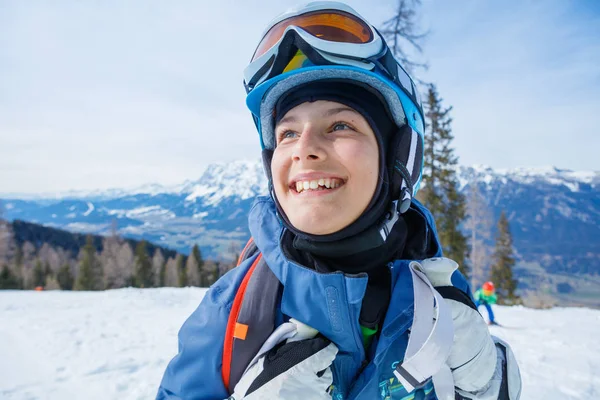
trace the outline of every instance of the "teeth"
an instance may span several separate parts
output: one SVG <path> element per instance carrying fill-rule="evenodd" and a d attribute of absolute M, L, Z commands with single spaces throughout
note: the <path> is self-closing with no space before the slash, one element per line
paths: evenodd
<path fill-rule="evenodd" d="M 306 190 L 325 190 L 325 188 L 331 189 L 339 187 L 343 184 L 339 179 L 324 178 L 320 178 L 322 179 L 307 181 L 300 181 L 296 182 L 296 192 L 300 193 Z"/>

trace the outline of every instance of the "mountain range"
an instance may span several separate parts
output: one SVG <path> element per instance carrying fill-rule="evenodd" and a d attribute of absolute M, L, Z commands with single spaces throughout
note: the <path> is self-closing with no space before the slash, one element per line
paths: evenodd
<path fill-rule="evenodd" d="M 5 217 L 39 223 L 72 231 L 107 234 L 115 223 L 121 235 L 136 239 L 143 239 L 187 253 L 194 243 L 198 243 L 206 256 L 218 258 L 232 257 L 248 238 L 247 214 L 256 195 L 268 193 L 267 184 L 260 161 L 240 161 L 209 165 L 198 181 L 187 181 L 179 185 L 169 187 L 153 184 L 129 190 L 114 190 L 90 192 L 73 192 L 60 195 L 20 196 L 1 196 Z M 470 187 L 476 184 L 496 221 L 503 209 L 507 214 L 513 236 L 521 288 L 545 291 L 563 303 L 600 305 L 600 172 L 579 172 L 554 168 L 523 168 L 500 170 L 482 166 L 458 167 L 461 190 L 467 194 Z"/>

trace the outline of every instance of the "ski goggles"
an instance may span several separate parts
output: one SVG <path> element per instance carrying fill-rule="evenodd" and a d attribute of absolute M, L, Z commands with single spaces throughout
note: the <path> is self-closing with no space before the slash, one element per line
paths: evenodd
<path fill-rule="evenodd" d="M 393 56 L 378 31 L 346 5 L 334 2 L 336 8 L 314 9 L 303 9 L 301 13 L 286 13 L 270 25 L 256 49 L 250 63 L 244 71 L 244 84 L 248 93 L 263 82 L 275 76 L 308 66 L 321 65 L 337 65 L 352 66 L 371 71 L 383 73 L 404 90 L 418 107 L 422 111 L 421 101 L 418 91 L 410 77 Z"/>

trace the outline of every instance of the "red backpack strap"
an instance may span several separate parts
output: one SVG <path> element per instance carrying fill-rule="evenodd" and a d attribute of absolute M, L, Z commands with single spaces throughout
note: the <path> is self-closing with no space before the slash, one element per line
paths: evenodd
<path fill-rule="evenodd" d="M 238 266 L 245 260 L 249 258 L 254 254 L 257 249 L 257 247 L 252 237 L 251 237 L 243 249 L 238 258 L 237 265 L 235 266 Z"/>
<path fill-rule="evenodd" d="M 274 329 L 278 302 L 281 295 L 281 284 L 259 253 L 244 278 L 235 296 L 228 320 L 224 343 L 222 369 L 222 377 L 225 386 L 231 394 L 236 384 L 241 378 L 246 368 Z M 240 257 L 240 262 L 252 256 L 258 249 L 251 239 Z"/>

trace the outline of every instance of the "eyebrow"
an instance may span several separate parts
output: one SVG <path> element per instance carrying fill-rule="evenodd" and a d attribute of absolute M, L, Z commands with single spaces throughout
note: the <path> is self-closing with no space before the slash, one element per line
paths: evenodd
<path fill-rule="evenodd" d="M 342 112 L 349 111 L 356 114 L 358 113 L 357 111 L 349 107 L 343 106 L 345 107 L 338 107 L 329 109 L 324 112 L 323 112 L 322 116 L 325 117 L 330 117 L 334 115 L 338 114 Z M 292 123 L 297 122 L 297 118 L 295 116 L 291 115 L 283 118 L 278 122 L 278 124 L 287 123 Z"/>
<path fill-rule="evenodd" d="M 323 115 L 325 117 L 329 117 L 340 113 L 345 111 L 349 111 L 356 114 L 358 112 L 353 109 L 349 107 L 345 106 L 344 107 L 340 107 L 332 108 L 324 112 Z"/>

